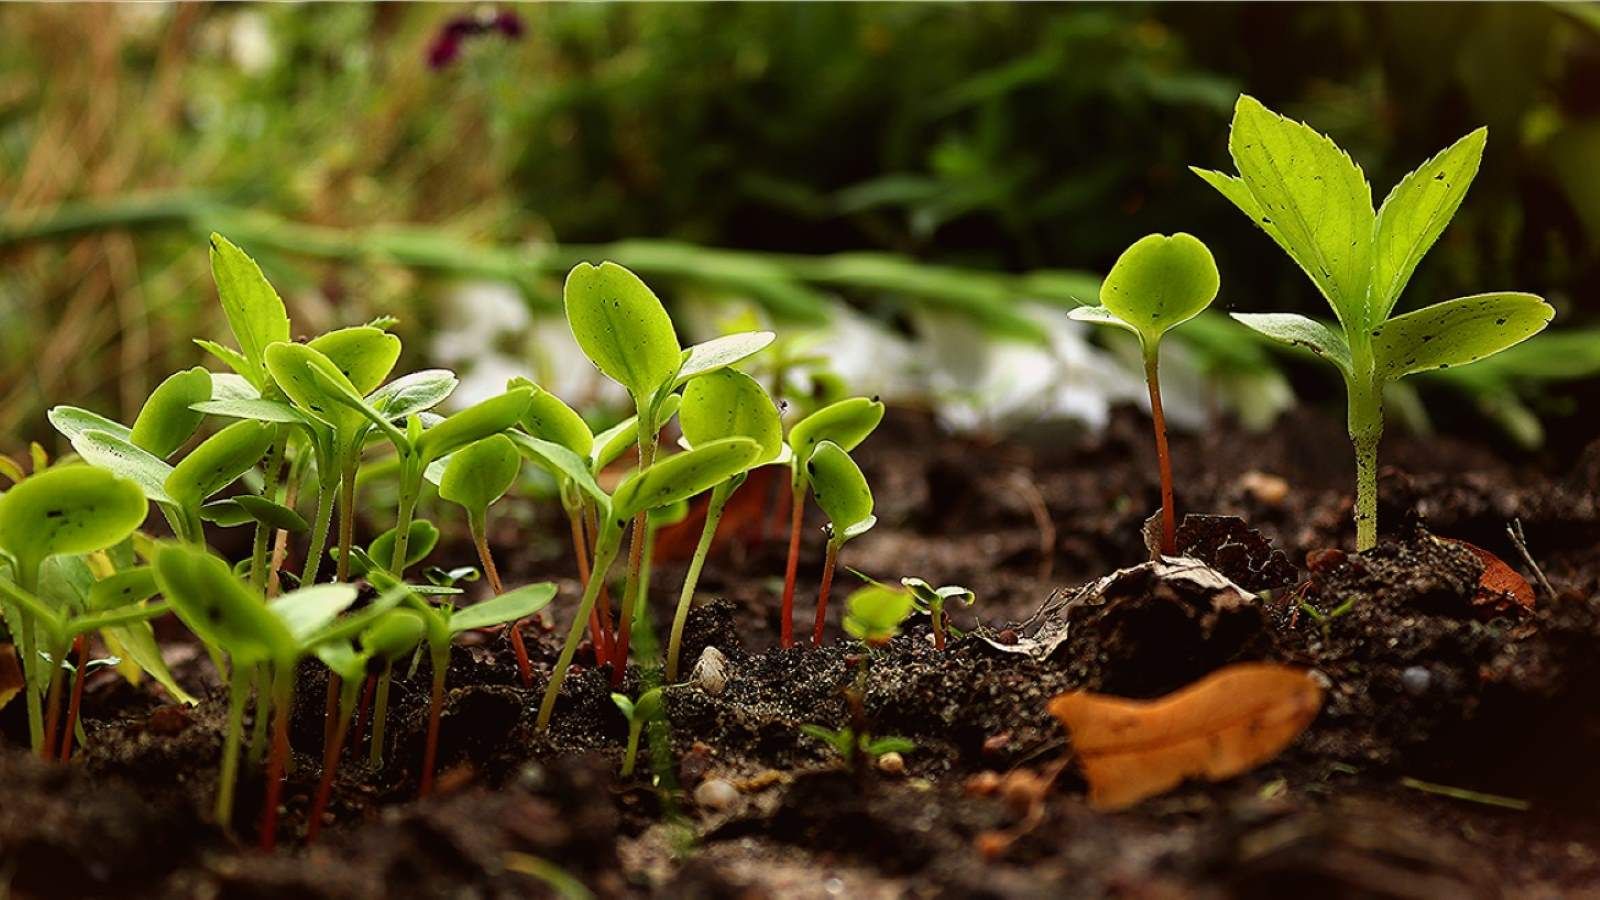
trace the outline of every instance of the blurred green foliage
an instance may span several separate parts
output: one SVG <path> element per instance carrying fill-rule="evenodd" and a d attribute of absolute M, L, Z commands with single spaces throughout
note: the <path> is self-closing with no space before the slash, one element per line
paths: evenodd
<path fill-rule="evenodd" d="M 1184 166 L 1226 167 L 1226 121 L 1240 89 L 1318 126 L 1366 163 L 1375 184 L 1390 184 L 1427 153 L 1481 124 L 1491 129 L 1485 165 L 1460 215 L 1414 281 L 1402 308 L 1478 290 L 1520 288 L 1548 294 L 1563 326 L 1593 324 L 1599 308 L 1583 289 L 1600 275 L 1600 25 L 1584 6 L 1393 4 L 936 4 L 516 5 L 523 34 L 474 36 L 445 67 L 428 63 L 442 28 L 479 8 L 428 4 L 0 6 L 0 433 L 5 446 L 43 433 L 42 405 L 64 398 L 125 414 L 163 374 L 194 362 L 189 336 L 219 333 L 194 230 L 221 229 L 250 248 L 289 296 L 297 320 L 319 329 L 393 312 L 414 332 L 431 326 L 429 299 L 442 274 L 515 279 L 534 302 L 554 298 L 562 247 L 629 239 L 668 276 L 753 293 L 796 315 L 825 290 L 873 305 L 884 296 L 976 310 L 1005 332 L 1013 294 L 1032 284 L 1064 303 L 1085 281 L 1055 270 L 1101 270 L 1137 235 L 1183 229 L 1216 248 L 1226 308 L 1317 311 L 1301 275 Z M 696 253 L 695 245 L 768 255 Z"/>

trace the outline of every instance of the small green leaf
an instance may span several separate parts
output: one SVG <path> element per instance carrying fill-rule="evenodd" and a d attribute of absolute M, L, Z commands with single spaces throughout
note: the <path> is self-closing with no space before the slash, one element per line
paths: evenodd
<path fill-rule="evenodd" d="M 180 703 L 192 706 L 198 704 L 198 699 L 183 689 L 166 665 L 162 652 L 149 622 L 135 622 L 128 624 L 109 627 L 101 631 L 112 654 L 128 660 L 139 670 L 147 674 L 163 687 L 173 699 Z"/>
<path fill-rule="evenodd" d="M 429 521 L 422 519 L 416 519 L 410 524 L 405 567 L 408 568 L 425 558 L 437 545 L 440 535 L 439 529 Z M 372 541 L 367 550 L 367 554 L 370 559 L 392 561 L 394 554 L 395 528 L 391 528 L 385 531 Z"/>
<path fill-rule="evenodd" d="M 313 421 L 309 416 L 289 404 L 278 401 L 255 398 L 251 399 L 208 400 L 194 404 L 190 407 L 197 413 L 240 419 L 286 424 L 307 425 Z"/>
<path fill-rule="evenodd" d="M 198 511 L 202 520 L 224 528 L 234 528 L 255 521 L 248 511 L 233 498 L 229 497 L 202 505 Z"/>
<path fill-rule="evenodd" d="M 532 615 L 547 606 L 556 594 L 556 586 L 548 581 L 519 587 L 489 600 L 452 612 L 448 628 L 453 635 L 473 629 L 493 627 L 522 619 Z"/>
<path fill-rule="evenodd" d="M 564 290 L 565 310 L 572 333 L 586 356 L 606 375 L 626 388 L 640 407 L 666 382 L 674 380 L 682 363 L 682 351 L 671 320 L 660 300 L 635 274 L 609 260 L 596 266 L 580 262 L 568 275 Z"/>
<path fill-rule="evenodd" d="M 617 488 L 612 497 L 612 515 L 620 520 L 630 518 L 638 512 L 666 505 L 694 496 L 747 469 L 755 462 L 760 453 L 760 446 L 748 438 L 730 438 L 711 442 L 687 451 L 662 458 L 644 469 L 631 474 Z"/>
<path fill-rule="evenodd" d="M 302 645 L 312 636 L 324 628 L 355 602 L 359 592 L 352 584 L 317 584 L 303 587 L 268 601 L 267 608 L 289 631 L 297 645 Z"/>
<path fill-rule="evenodd" d="M 590 428 L 580 415 L 558 397 L 524 378 L 513 378 L 507 388 L 528 387 L 534 391 L 528 407 L 521 419 L 522 427 L 534 437 L 560 444 L 581 457 L 587 457 L 595 445 L 595 438 Z"/>
<path fill-rule="evenodd" d="M 145 496 L 137 484 L 101 469 L 83 465 L 66 465 L 39 472 L 0 496 L 0 549 L 6 550 L 23 570 L 36 569 L 46 558 L 58 554 L 83 554 L 111 547 L 124 539 L 143 523 L 148 509 Z"/>
<path fill-rule="evenodd" d="M 1354 371 L 1350 351 L 1343 334 L 1327 323 L 1295 314 L 1269 314 L 1233 313 L 1232 318 L 1261 335 L 1283 344 L 1303 347 L 1335 364 L 1348 376 Z"/>
<path fill-rule="evenodd" d="M 902 754 L 912 752 L 916 747 L 915 743 L 907 738 L 895 736 L 886 736 L 869 740 L 862 749 L 870 756 L 877 757 L 893 752 Z"/>
<path fill-rule="evenodd" d="M 1192 235 L 1181 232 L 1170 236 L 1151 234 L 1134 243 L 1119 257 L 1100 287 L 1101 306 L 1134 329 L 1148 346 L 1153 345 L 1168 330 L 1199 314 L 1213 301 L 1220 287 L 1219 274 L 1209 249 Z M 1071 313 L 1075 319 L 1080 316 L 1077 309 Z"/>
<path fill-rule="evenodd" d="M 150 395 L 135 420 L 130 433 L 130 442 L 158 457 L 169 457 L 192 435 L 205 415 L 190 408 L 194 404 L 209 401 L 212 394 L 211 374 L 201 366 L 170 375 Z"/>
<path fill-rule="evenodd" d="M 236 577 L 227 563 L 198 548 L 164 544 L 155 556 L 154 566 L 163 594 L 179 617 L 202 640 L 229 653 L 237 665 L 249 665 L 291 654 L 295 651 L 295 639 L 284 623 L 265 606 L 261 597 L 255 595 Z"/>
<path fill-rule="evenodd" d="M 276 427 L 254 421 L 235 422 L 205 440 L 173 468 L 164 485 L 168 494 L 181 505 L 195 505 L 230 484 L 254 466 L 264 457 L 276 436 Z"/>
<path fill-rule="evenodd" d="M 429 369 L 405 375 L 379 388 L 366 398 L 368 404 L 391 421 L 403 420 L 411 415 L 429 410 L 450 396 L 458 385 L 459 380 L 454 373 L 443 369 Z"/>
<path fill-rule="evenodd" d="M 1084 305 L 1068 310 L 1068 316 L 1075 321 L 1117 327 L 1138 334 L 1138 329 L 1122 319 L 1105 307 L 1097 305 Z"/>
<path fill-rule="evenodd" d="M 689 505 L 686 500 L 680 500 L 674 503 L 650 509 L 647 513 L 647 523 L 650 528 L 655 529 L 668 527 L 681 523 L 688 517 Z"/>
<path fill-rule="evenodd" d="M 595 436 L 594 445 L 589 453 L 591 469 L 598 472 L 637 446 L 637 416 L 630 416 Z M 666 396 L 657 411 L 656 433 L 679 411 L 681 395 L 671 394 Z"/>
<path fill-rule="evenodd" d="M 138 485 L 148 499 L 153 502 L 169 504 L 173 502 L 164 485 L 173 471 L 173 467 L 122 438 L 102 431 L 89 430 L 72 437 L 72 447 L 87 462 L 98 468 L 127 479 Z"/>
<path fill-rule="evenodd" d="M 1396 317 L 1383 325 L 1372 341 L 1378 377 L 1391 381 L 1416 372 L 1468 364 L 1501 351 L 1540 332 L 1554 316 L 1554 309 L 1534 294 L 1501 292 L 1470 296 L 1444 302 Z"/>
<path fill-rule="evenodd" d="M 337 399 L 314 374 L 318 370 L 357 398 L 362 395 L 343 373 L 319 351 L 306 345 L 290 343 L 275 343 L 265 349 L 265 365 L 277 385 L 296 406 L 332 426 L 342 435 L 348 435 L 360 428 L 365 419 L 360 412 Z"/>
<path fill-rule="evenodd" d="M 1273 113 L 1253 98 L 1242 94 L 1236 106 L 1228 145 L 1243 182 L 1254 197 L 1262 217 L 1281 234 L 1283 246 L 1318 286 L 1346 329 L 1362 328 L 1369 321 L 1367 298 L 1375 221 L 1370 188 L 1360 167 L 1331 140 L 1306 125 Z"/>
<path fill-rule="evenodd" d="M 76 441 L 79 436 L 88 431 L 99 431 L 130 443 L 132 431 L 129 427 L 88 410 L 71 406 L 57 406 L 48 411 L 47 418 L 55 429 L 70 441 Z"/>
<path fill-rule="evenodd" d="M 495 434 L 460 449 L 452 453 L 439 484 L 439 495 L 444 499 L 462 506 L 471 511 L 482 512 L 499 499 L 515 482 L 522 461 L 516 446 L 505 434 Z"/>
<path fill-rule="evenodd" d="M 423 461 L 432 461 L 474 442 L 509 429 L 521 418 L 532 396 L 532 390 L 525 388 L 518 388 L 485 400 L 452 415 L 425 431 L 415 444 L 415 452 Z"/>
<path fill-rule="evenodd" d="M 96 612 L 108 610 L 147 600 L 160 591 L 153 567 L 141 566 L 114 573 L 93 583 L 88 591 L 87 610 Z"/>
<path fill-rule="evenodd" d="M 972 590 L 959 586 L 947 586 L 936 588 L 923 579 L 914 577 L 902 577 L 901 585 L 911 591 L 919 608 L 926 610 L 941 608 L 947 603 L 953 601 L 970 607 L 975 602 L 976 596 Z"/>
<path fill-rule="evenodd" d="M 263 367 L 265 350 L 271 343 L 290 340 L 290 322 L 283 303 L 254 260 L 220 235 L 213 233 L 210 238 L 212 271 L 223 310 L 242 352 L 239 358 L 244 368 L 234 367 L 260 390 L 268 381 Z"/>
<path fill-rule="evenodd" d="M 657 687 L 644 692 L 634 704 L 632 721 L 652 722 L 664 719 L 666 713 L 663 688 Z"/>
<path fill-rule="evenodd" d="M 365 655 L 358 652 L 349 640 L 326 642 L 314 648 L 314 654 L 328 669 L 347 684 L 358 683 L 365 677 L 367 660 Z"/>
<path fill-rule="evenodd" d="M 796 423 L 790 430 L 788 442 L 800 471 L 817 444 L 824 440 L 831 441 L 847 452 L 856 448 L 881 422 L 885 410 L 881 401 L 860 397 L 842 400 L 824 407 Z"/>
<path fill-rule="evenodd" d="M 846 534 L 847 529 L 872 518 L 874 504 L 870 488 L 859 467 L 845 451 L 831 441 L 823 441 L 817 445 L 806 465 L 808 477 L 816 501 L 828 516 L 837 542 L 845 540 L 854 535 Z"/>
<path fill-rule="evenodd" d="M 226 365 L 238 376 L 254 386 L 252 379 L 255 374 L 249 361 L 239 352 L 214 341 L 203 339 L 195 339 L 194 343 Z"/>
<path fill-rule="evenodd" d="M 319 352 L 341 372 L 359 395 L 363 396 L 376 390 L 388 376 L 400 355 L 401 345 L 399 338 L 380 329 L 369 326 L 357 326 L 337 330 L 321 335 L 308 342 L 307 346 Z"/>
<path fill-rule="evenodd" d="M 363 650 L 378 658 L 393 662 L 411 652 L 424 637 L 426 626 L 421 616 L 410 609 L 395 609 L 384 614 L 361 632 L 360 641 Z"/>
<path fill-rule="evenodd" d="M 1384 201 L 1377 215 L 1373 285 L 1373 305 L 1368 324 L 1378 324 L 1386 320 L 1416 267 L 1457 212 L 1478 170 L 1487 140 L 1487 130 L 1479 127 L 1427 161 L 1400 181 Z"/>
<path fill-rule="evenodd" d="M 848 634 L 869 644 L 885 643 L 897 634 L 901 625 L 913 610 L 914 602 L 910 592 L 876 584 L 872 584 L 854 591 L 847 600 L 847 611 L 842 625 Z"/>
<path fill-rule="evenodd" d="M 760 352 L 775 340 L 775 334 L 767 331 L 754 331 L 726 335 L 692 346 L 684 351 L 683 363 L 676 376 L 676 383 L 681 385 L 693 378 L 726 368 Z"/>
<path fill-rule="evenodd" d="M 693 446 L 728 437 L 746 437 L 756 441 L 761 450 L 758 460 L 762 464 L 776 460 L 783 447 L 782 424 L 779 412 L 764 388 L 750 376 L 734 369 L 722 369 L 692 379 L 686 384 L 679 412 L 679 420 L 685 439 Z"/>
<path fill-rule="evenodd" d="M 618 708 L 628 722 L 632 723 L 634 716 L 634 705 L 631 699 L 624 694 L 614 692 L 610 695 L 613 702 Z"/>
<path fill-rule="evenodd" d="M 242 508 L 251 519 L 274 529 L 278 529 L 295 534 L 300 534 L 309 530 L 309 526 L 305 519 L 293 509 L 260 496 L 251 494 L 241 494 L 231 499 Z"/>
<path fill-rule="evenodd" d="M 506 433 L 521 455 L 546 469 L 553 477 L 570 482 L 586 493 L 604 508 L 609 506 L 610 498 L 598 485 L 585 460 L 563 445 L 514 430 Z"/>
<path fill-rule="evenodd" d="M 211 373 L 212 391 L 210 400 L 219 401 L 262 399 L 260 392 L 243 377 L 234 373 Z"/>

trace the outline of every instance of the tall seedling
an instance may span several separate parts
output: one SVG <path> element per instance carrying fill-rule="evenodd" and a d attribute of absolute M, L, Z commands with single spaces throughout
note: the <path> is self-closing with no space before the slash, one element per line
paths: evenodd
<path fill-rule="evenodd" d="M 839 552 L 845 543 L 871 529 L 876 523 L 873 498 L 868 484 L 861 470 L 843 449 L 831 441 L 823 441 L 817 445 L 806 465 L 808 479 L 817 502 L 829 518 L 827 547 L 817 605 L 813 639 L 813 646 L 820 648 L 826 621 L 826 612 Z"/>
<path fill-rule="evenodd" d="M 1376 211 L 1363 171 L 1333 141 L 1303 124 L 1278 115 L 1248 95 L 1238 98 L 1228 144 L 1238 176 L 1199 169 L 1192 170 L 1237 206 L 1305 271 L 1335 312 L 1336 324 L 1292 314 L 1234 314 L 1235 319 L 1273 340 L 1305 347 L 1337 367 L 1347 386 L 1347 422 L 1358 465 L 1355 511 L 1358 551 L 1374 547 L 1377 533 L 1377 450 L 1383 429 L 1383 385 L 1409 374 L 1471 363 L 1510 347 L 1545 328 L 1554 310 L 1539 297 L 1527 293 L 1497 292 L 1457 298 L 1391 318 L 1396 302 L 1418 264 L 1456 212 L 1480 164 L 1486 140 L 1484 128 L 1468 134 L 1401 180 Z"/>
<path fill-rule="evenodd" d="M 1162 504 L 1161 552 L 1175 554 L 1175 515 L 1171 466 L 1159 380 L 1159 345 L 1164 333 L 1201 313 L 1217 295 L 1221 281 L 1209 248 L 1191 235 L 1180 233 L 1170 236 L 1156 234 L 1140 239 L 1121 255 L 1101 285 L 1099 306 L 1076 308 L 1068 315 L 1077 320 L 1122 327 L 1137 334 L 1141 345 L 1157 450 Z"/>

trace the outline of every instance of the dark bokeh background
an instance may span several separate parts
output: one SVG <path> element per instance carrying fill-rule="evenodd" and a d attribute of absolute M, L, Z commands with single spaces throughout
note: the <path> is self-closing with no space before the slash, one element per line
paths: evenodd
<path fill-rule="evenodd" d="M 1226 124 L 1240 90 L 1326 131 L 1366 166 L 1380 198 L 1400 176 L 1476 125 L 1490 127 L 1488 155 L 1463 211 L 1413 281 L 1402 307 L 1503 287 L 1541 292 L 1556 304 L 1561 328 L 1596 327 L 1600 208 L 1600 13 L 1580 4 L 1142 4 L 543 6 L 326 5 L 6 6 L 0 9 L 0 446 L 45 436 L 42 408 L 67 399 L 130 415 L 154 379 L 197 358 L 187 338 L 218 330 L 198 230 L 239 231 L 289 297 L 296 319 L 320 326 L 391 311 L 426 329 L 432 293 L 459 274 L 492 273 L 505 256 L 475 261 L 427 242 L 440 235 L 491 252 L 645 237 L 781 255 L 881 250 L 908 261 L 1014 273 L 1061 269 L 1102 271 L 1128 242 L 1150 231 L 1190 230 L 1212 245 L 1224 276 L 1223 307 L 1325 312 L 1304 275 L 1185 166 L 1227 167 Z M 1590 388 L 1552 385 L 1523 370 L 1513 384 L 1560 445 L 1583 439 L 1571 402 Z M 1600 342 L 1551 345 L 1564 378 L 1600 366 Z M 549 302 L 560 286 L 553 267 L 514 279 L 533 303 Z M 374 251 L 362 236 L 397 222 L 421 226 L 403 247 Z M 1328 380 L 1287 361 L 1299 390 L 1313 400 L 1335 396 Z M 1459 394 L 1438 394 L 1445 421 Z"/>

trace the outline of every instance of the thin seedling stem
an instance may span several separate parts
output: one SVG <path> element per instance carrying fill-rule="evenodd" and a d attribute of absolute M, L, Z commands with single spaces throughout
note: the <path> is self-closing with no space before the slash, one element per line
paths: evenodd
<path fill-rule="evenodd" d="M 259 593 L 265 592 L 269 574 L 269 552 L 272 529 L 266 522 L 256 522 L 253 540 L 250 573 L 250 583 L 252 588 Z M 280 433 L 271 446 L 263 466 L 265 481 L 263 495 L 276 500 L 277 487 L 281 477 L 288 435 L 286 430 L 280 428 Z"/>
<path fill-rule="evenodd" d="M 603 645 L 596 645 L 596 667 L 602 666 L 613 660 L 615 651 L 612 629 L 612 612 L 608 588 L 605 582 L 605 573 L 601 571 L 599 575 L 600 585 L 596 615 L 600 623 Z M 591 504 L 588 509 L 588 544 L 590 548 L 598 548 L 598 510 Z M 595 564 L 593 555 L 590 559 L 591 573 L 593 573 Z"/>
<path fill-rule="evenodd" d="M 635 615 L 639 589 L 639 577 L 642 564 L 647 524 L 647 512 L 641 511 L 634 516 L 631 528 L 628 567 L 623 596 L 618 615 L 617 634 L 611 657 L 612 666 L 611 681 L 613 689 L 620 687 L 626 670 L 631 639 L 632 621 Z"/>
<path fill-rule="evenodd" d="M 812 646 L 821 647 L 826 620 L 826 611 L 834 575 L 840 545 L 839 541 L 830 539 L 827 545 L 824 563 L 824 568 L 818 598 Z"/>
<path fill-rule="evenodd" d="M 321 829 L 323 816 L 331 796 L 332 788 L 354 710 L 350 709 L 348 704 L 341 702 L 339 715 L 332 740 L 325 749 L 322 773 L 314 799 L 308 815 L 306 841 L 308 845 L 315 841 Z"/>
<path fill-rule="evenodd" d="M 600 588 L 619 548 L 620 537 L 613 528 L 608 528 L 607 534 L 597 543 L 593 569 L 577 614 L 552 673 L 543 698 L 536 723 L 536 730 L 541 732 L 547 729 L 563 682 L 582 637 L 585 621 L 600 595 Z"/>
<path fill-rule="evenodd" d="M 485 515 L 482 511 L 475 510 L 469 513 L 469 530 L 481 564 L 492 591 L 497 596 L 504 593 L 504 587 L 487 541 Z M 520 627 L 520 622 L 512 621 L 506 627 L 515 655 L 520 677 L 525 687 L 531 688 L 533 681 L 531 663 Z"/>
<path fill-rule="evenodd" d="M 291 713 L 294 665 L 280 661 L 273 676 L 272 698 L 274 709 L 272 746 L 266 773 L 266 788 L 259 841 L 260 850 L 270 851 L 275 848 L 279 804 L 282 793 L 283 781 L 289 753 L 289 721 Z"/>
<path fill-rule="evenodd" d="M 781 607 L 781 621 L 780 644 L 783 648 L 793 647 L 793 604 L 804 515 L 804 488 L 797 482 L 793 482 L 791 490 L 791 520 L 788 553 Z"/>
<path fill-rule="evenodd" d="M 932 628 L 934 636 L 936 650 L 941 651 L 945 650 L 945 639 L 944 618 L 942 605 L 935 606 L 931 613 L 932 623 Z"/>
<path fill-rule="evenodd" d="M 577 561 L 580 585 L 586 589 L 590 578 L 590 572 L 585 529 L 580 511 L 569 509 L 568 516 L 575 557 Z M 601 628 L 598 613 L 592 610 L 589 616 L 589 629 L 597 664 L 602 664 L 605 660 L 605 638 Z"/>
<path fill-rule="evenodd" d="M 1162 523 L 1161 550 L 1164 555 L 1172 556 L 1176 553 L 1175 530 L 1175 514 L 1171 466 L 1166 427 L 1161 398 L 1158 370 L 1158 348 L 1153 344 L 1145 351 L 1145 373 L 1151 406 L 1151 414 L 1155 437 L 1160 477 L 1162 504 Z"/>
<path fill-rule="evenodd" d="M 431 793 L 435 777 L 438 743 L 449 655 L 448 644 L 441 653 L 436 650 L 431 653 L 433 670 L 428 725 L 422 769 L 419 785 L 419 797 L 426 797 Z"/>
<path fill-rule="evenodd" d="M 217 824 L 225 829 L 231 828 L 233 800 L 236 782 L 243 726 L 244 705 L 249 691 L 250 679 L 249 670 L 235 664 L 230 679 L 228 714 L 214 815 Z"/>
<path fill-rule="evenodd" d="M 366 722 L 372 702 L 377 679 L 376 674 L 369 674 L 364 680 L 351 731 L 346 743 L 358 753 L 364 735 Z"/>
<path fill-rule="evenodd" d="M 336 564 L 336 581 L 343 583 L 349 580 L 350 565 L 349 560 L 351 548 L 353 544 L 355 492 L 355 478 L 358 459 L 349 458 L 343 461 L 340 479 L 338 558 Z"/>
<path fill-rule="evenodd" d="M 338 489 L 336 483 L 331 479 L 323 479 L 319 477 L 319 484 L 317 508 L 304 568 L 301 577 L 302 586 L 314 584 L 317 577 L 332 521 L 334 498 Z M 344 552 L 341 548 L 341 560 Z"/>
<path fill-rule="evenodd" d="M 61 713 L 61 692 L 64 676 L 63 653 L 52 647 L 50 655 L 52 670 L 47 694 L 44 742 L 39 749 L 39 755 L 45 759 L 54 759 L 57 747 L 56 742 Z"/>
<path fill-rule="evenodd" d="M 65 762 L 70 761 L 78 717 L 80 711 L 89 652 L 87 637 L 81 634 L 75 638 L 74 644 L 77 660 L 67 718 L 61 740 L 59 760 Z"/>
<path fill-rule="evenodd" d="M 694 593 L 704 564 L 708 556 L 728 498 L 731 494 L 725 483 L 714 488 L 708 504 L 704 526 L 689 566 L 675 612 L 670 634 L 665 673 L 667 682 L 677 681 L 683 636 Z"/>
<path fill-rule="evenodd" d="M 392 681 L 392 662 L 386 661 L 382 672 L 378 679 L 372 711 L 372 730 L 369 757 L 369 765 L 375 769 L 382 765 L 387 714 L 389 703 L 389 694 Z"/>

